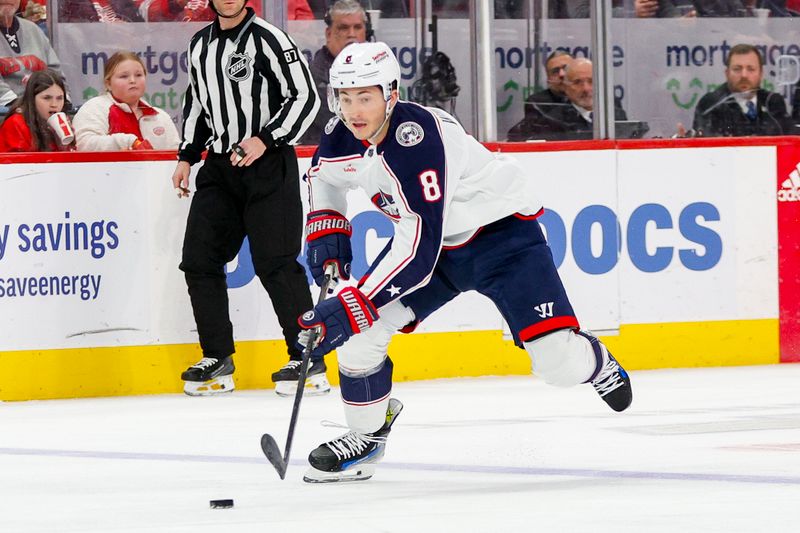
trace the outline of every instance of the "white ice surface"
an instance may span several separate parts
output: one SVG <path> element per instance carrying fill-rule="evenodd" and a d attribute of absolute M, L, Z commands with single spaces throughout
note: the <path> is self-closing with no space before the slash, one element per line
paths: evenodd
<path fill-rule="evenodd" d="M 301 482 L 307 452 L 342 431 L 320 426 L 321 419 L 343 421 L 338 393 L 304 400 L 287 478 L 282 482 L 260 451 L 260 434 L 270 432 L 283 447 L 292 403 L 269 392 L 236 392 L 225 397 L 191 398 L 180 395 L 13 403 L 0 403 L 0 532 L 320 532 L 551 532 L 800 532 L 800 364 L 756 367 L 634 372 L 634 404 L 625 414 L 614 414 L 588 386 L 557 390 L 532 377 L 464 379 L 395 384 L 394 395 L 406 404 L 390 437 L 386 455 L 372 480 L 360 483 L 312 485 Z M 234 509 L 211 510 L 209 499 L 234 498 Z"/>

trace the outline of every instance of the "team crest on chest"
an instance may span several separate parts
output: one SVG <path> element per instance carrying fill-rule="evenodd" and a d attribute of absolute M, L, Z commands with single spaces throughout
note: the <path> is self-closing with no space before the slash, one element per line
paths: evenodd
<path fill-rule="evenodd" d="M 324 130 L 325 134 L 330 134 L 334 129 L 339 121 L 339 120 L 338 116 L 334 116 L 327 122 L 325 127 Z"/>
<path fill-rule="evenodd" d="M 379 190 L 379 192 L 372 196 L 371 200 L 374 205 L 390 218 L 396 220 L 400 219 L 399 211 L 391 195 Z"/>
<path fill-rule="evenodd" d="M 396 140 L 401 146 L 410 147 L 418 144 L 424 139 L 424 130 L 418 123 L 409 121 L 401 124 L 398 127 L 396 131 Z"/>
<path fill-rule="evenodd" d="M 228 78 L 233 81 L 238 82 L 244 81 L 250 77 L 252 73 L 252 65 L 253 59 L 246 54 L 233 53 L 228 56 L 228 61 L 225 69 L 225 73 Z"/>

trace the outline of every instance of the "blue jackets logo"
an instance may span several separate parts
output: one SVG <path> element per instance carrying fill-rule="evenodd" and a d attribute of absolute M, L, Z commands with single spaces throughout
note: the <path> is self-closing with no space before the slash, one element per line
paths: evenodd
<path fill-rule="evenodd" d="M 419 144 L 424 138 L 424 130 L 418 123 L 410 121 L 400 124 L 396 131 L 396 140 L 401 146 L 410 147 Z"/>

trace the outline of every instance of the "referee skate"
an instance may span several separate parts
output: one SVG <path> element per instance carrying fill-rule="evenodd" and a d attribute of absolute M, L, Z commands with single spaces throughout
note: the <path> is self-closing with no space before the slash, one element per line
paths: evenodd
<path fill-rule="evenodd" d="M 295 360 L 290 360 L 284 367 L 272 374 L 271 378 L 275 386 L 275 391 L 277 395 L 285 397 L 295 396 L 300 375 L 300 367 L 303 361 Z M 324 395 L 330 392 L 331 387 L 326 375 L 327 367 L 323 359 L 310 361 L 305 385 L 306 389 L 305 396 L 315 396 Z"/>
<path fill-rule="evenodd" d="M 232 356 L 222 358 L 204 357 L 181 374 L 181 378 L 184 382 L 184 393 L 190 396 L 209 396 L 232 392 L 235 388 L 233 377 L 235 369 Z"/>

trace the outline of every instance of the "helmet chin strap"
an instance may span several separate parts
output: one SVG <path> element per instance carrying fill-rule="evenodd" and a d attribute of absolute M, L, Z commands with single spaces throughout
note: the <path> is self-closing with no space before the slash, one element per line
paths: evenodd
<path fill-rule="evenodd" d="M 386 106 L 385 119 L 381 124 L 371 136 L 366 139 L 371 144 L 377 144 L 374 142 L 375 136 L 376 138 L 389 120 L 393 108 L 394 107 L 390 106 L 391 98 L 387 101 Z"/>

